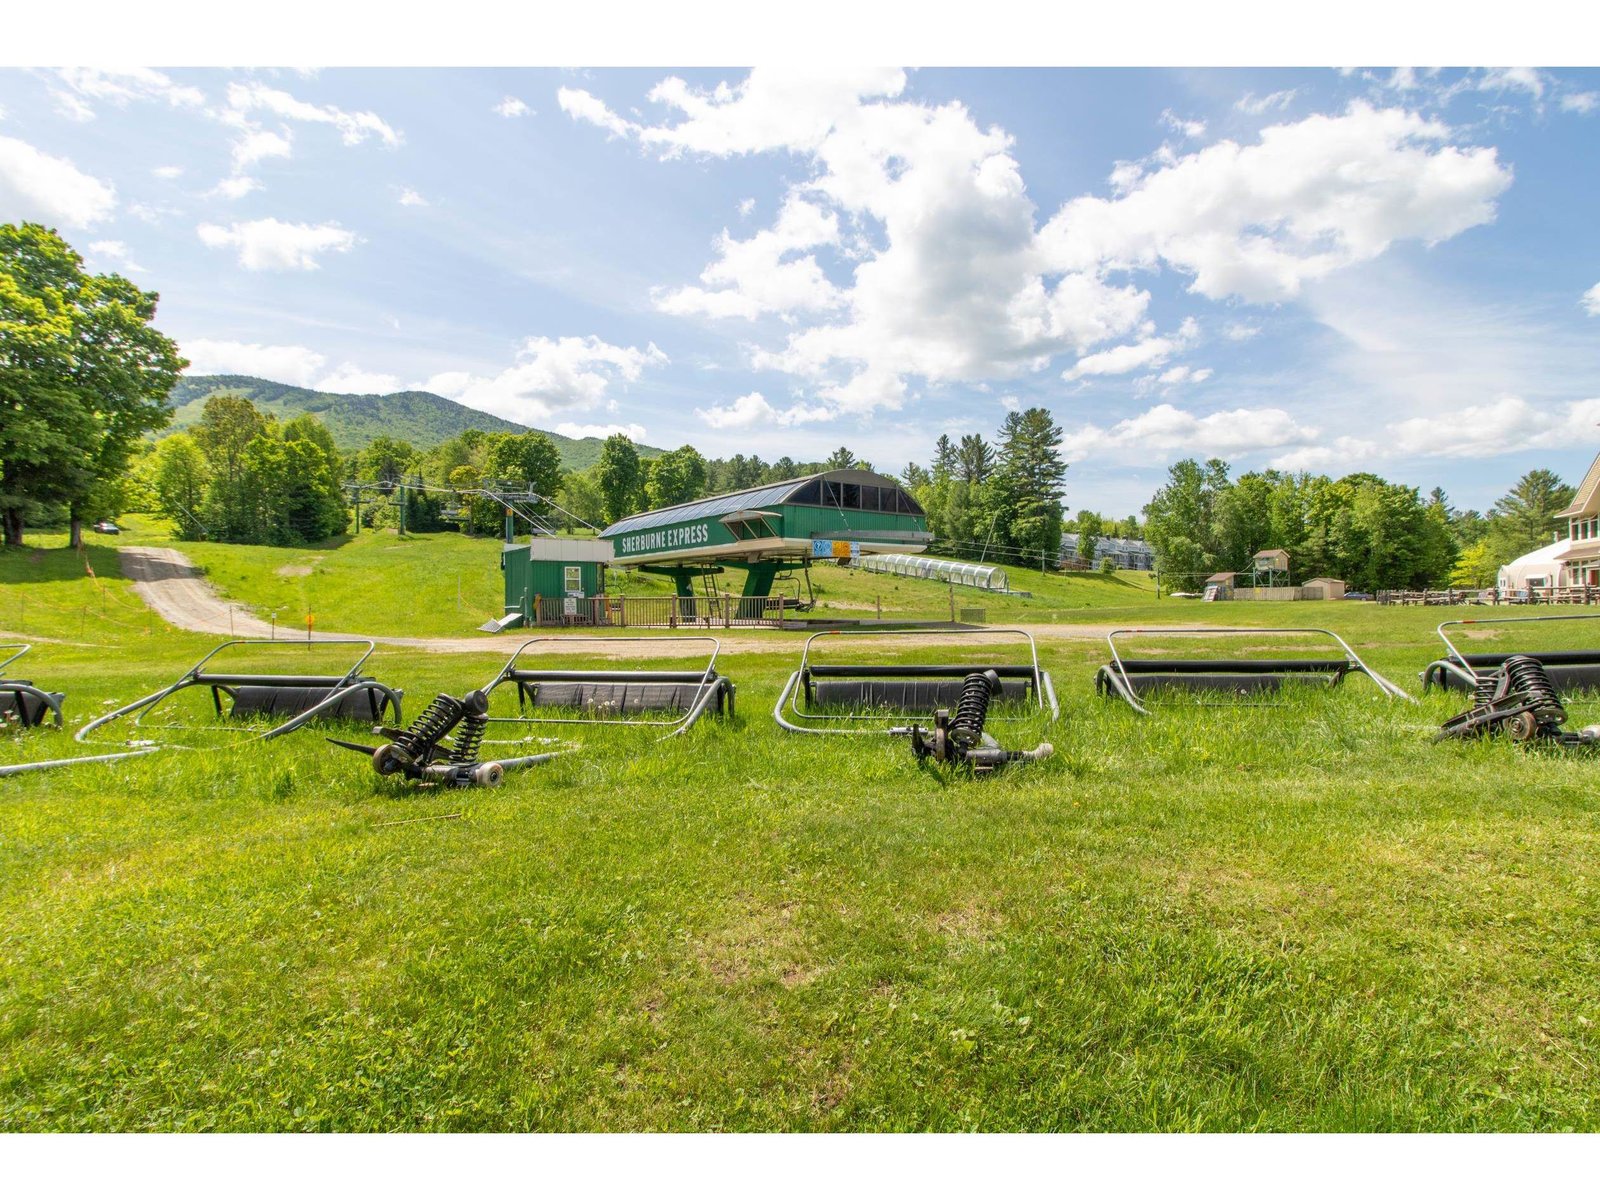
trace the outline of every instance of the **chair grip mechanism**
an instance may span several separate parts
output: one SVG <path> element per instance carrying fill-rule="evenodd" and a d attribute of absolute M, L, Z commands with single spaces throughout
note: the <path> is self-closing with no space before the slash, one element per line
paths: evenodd
<path fill-rule="evenodd" d="M 909 737 L 914 755 L 919 762 L 931 759 L 936 762 L 969 765 L 975 774 L 986 774 L 1010 762 L 1043 760 L 1053 754 L 1053 746 L 1047 742 L 1030 751 L 1008 750 L 1000 746 L 984 729 L 991 698 L 1001 692 L 1002 684 L 997 672 L 992 669 L 968 674 L 963 680 L 954 717 L 947 708 L 936 710 L 931 730 L 915 724 L 890 731 Z"/>

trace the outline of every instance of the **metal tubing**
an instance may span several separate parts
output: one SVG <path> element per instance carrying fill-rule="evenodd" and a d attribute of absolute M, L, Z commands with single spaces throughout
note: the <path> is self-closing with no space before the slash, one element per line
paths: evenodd
<path fill-rule="evenodd" d="M 94 755 L 65 759 L 49 760 L 23 764 L 0 766 L 0 777 L 4 777 L 42 770 L 85 763 L 109 762 L 147 755 L 158 751 L 162 747 L 146 747 L 138 749 L 101 755 Z"/>
<path fill-rule="evenodd" d="M 1469 618 L 1447 620 L 1437 625 L 1436 632 L 1447 647 L 1447 658 L 1430 664 L 1421 675 L 1425 692 L 1436 678 L 1443 685 L 1443 672 L 1447 670 L 1455 674 L 1469 691 L 1477 684 L 1477 673 L 1472 668 L 1477 665 L 1498 666 L 1510 655 L 1501 656 L 1498 662 L 1492 662 L 1493 655 L 1468 655 L 1459 650 L 1446 632 L 1447 628 L 1472 625 L 1515 625 L 1564 621 L 1600 620 L 1600 614 L 1583 613 L 1514 617 Z M 1593 651 L 1557 651 L 1548 656 L 1535 653 L 1529 655 L 1543 662 L 1579 665 L 1600 664 L 1600 648 Z"/>

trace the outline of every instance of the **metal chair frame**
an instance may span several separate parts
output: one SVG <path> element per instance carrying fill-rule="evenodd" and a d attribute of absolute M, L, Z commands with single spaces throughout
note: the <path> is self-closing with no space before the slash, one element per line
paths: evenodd
<path fill-rule="evenodd" d="M 1118 697 L 1144 716 L 1150 712 L 1140 701 L 1134 681 L 1140 675 L 1235 674 L 1244 677 L 1288 675 L 1333 675 L 1329 687 L 1337 687 L 1347 674 L 1367 675 L 1385 696 L 1415 702 L 1415 698 L 1368 666 L 1343 638 L 1328 629 L 1305 627 L 1260 628 L 1256 627 L 1166 628 L 1118 628 L 1107 635 L 1112 661 L 1098 670 L 1094 681 L 1098 694 Z M 1118 651 L 1117 638 L 1138 635 L 1185 636 L 1292 635 L 1318 635 L 1332 640 L 1344 652 L 1344 660 L 1261 659 L 1159 660 L 1123 659 Z M 1238 707 L 1237 701 L 1221 704 L 1200 702 L 1202 706 Z"/>
<path fill-rule="evenodd" d="M 353 665 L 340 676 L 301 676 L 238 672 L 211 672 L 204 669 L 213 658 L 229 648 L 241 646 L 285 648 L 301 646 L 300 642 L 251 639 L 229 640 L 218 645 L 170 685 L 87 723 L 76 735 L 76 740 L 85 743 L 94 731 L 127 716 L 134 716 L 134 726 L 144 727 L 144 718 L 170 696 L 192 687 L 209 687 L 218 716 L 223 715 L 222 695 L 234 696 L 239 687 L 299 687 L 328 689 L 328 694 L 320 701 L 286 721 L 263 732 L 252 735 L 253 740 L 269 740 L 297 730 L 338 705 L 351 694 L 360 691 L 377 692 L 379 720 L 386 705 L 393 708 L 394 722 L 401 723 L 403 692 L 360 674 L 362 668 L 375 649 L 375 642 L 365 638 L 331 638 L 303 644 L 321 647 L 347 645 L 366 647 Z M 170 730 L 215 730 L 214 726 L 171 724 L 155 727 Z"/>
<path fill-rule="evenodd" d="M 28 722 L 23 698 L 31 698 L 43 704 L 47 712 L 53 714 L 55 724 L 58 729 L 63 726 L 62 702 L 65 698 L 63 693 L 51 693 L 38 688 L 29 680 L 6 678 L 4 674 L 7 667 L 32 649 L 31 645 L 22 643 L 0 644 L 0 653 L 14 651 L 0 662 L 0 696 L 11 695 L 21 725 L 43 724 L 43 713 L 39 722 Z"/>
<path fill-rule="evenodd" d="M 809 692 L 810 680 L 837 672 L 836 677 L 900 679 L 938 679 L 960 681 L 972 673 L 994 668 L 1003 680 L 1024 679 L 1031 684 L 1034 705 L 1026 716 L 996 712 L 990 714 L 989 722 L 1018 722 L 1046 712 L 1053 723 L 1061 714 L 1050 674 L 1040 668 L 1035 640 L 1022 629 L 994 629 L 972 630 L 840 630 L 815 633 L 804 642 L 800 664 L 787 681 L 774 706 L 773 715 L 778 725 L 789 732 L 822 735 L 880 735 L 894 732 L 898 726 L 871 728 L 832 727 L 824 723 L 870 722 L 882 725 L 885 721 L 928 720 L 928 709 L 875 710 L 868 713 L 827 713 L 806 709 L 801 697 Z M 812 664 L 812 645 L 820 638 L 924 637 L 945 639 L 997 635 L 1015 636 L 1027 644 L 1028 662 L 1013 664 L 872 664 L 868 665 Z"/>
<path fill-rule="evenodd" d="M 733 714 L 736 687 L 730 679 L 715 672 L 721 642 L 715 637 L 692 635 L 655 637 L 645 636 L 564 635 L 535 637 L 524 642 L 514 651 L 492 681 L 482 689 L 486 694 L 507 683 L 516 684 L 520 716 L 487 718 L 491 724 L 544 724 L 613 725 L 666 728 L 663 740 L 686 732 L 715 704 L 717 710 Z M 695 687 L 692 701 L 679 716 L 669 719 L 527 715 L 530 701 L 535 702 L 538 683 L 567 684 L 676 684 Z M 604 646 L 626 643 L 696 643 L 709 644 L 710 653 L 704 669 L 686 671 L 534 669 L 518 668 L 518 660 L 534 645 L 549 644 L 569 649 L 576 643 Z M 515 744 L 507 741 L 486 740 L 486 744 Z"/>
<path fill-rule="evenodd" d="M 1451 619 L 1440 623 L 1436 631 L 1449 651 L 1445 657 L 1428 664 L 1420 674 L 1425 693 L 1435 685 L 1448 688 L 1453 684 L 1471 694 L 1480 682 L 1480 668 L 1486 668 L 1485 673 L 1493 673 L 1510 657 L 1517 653 L 1538 659 L 1546 668 L 1557 685 L 1562 683 L 1563 668 L 1590 666 L 1600 668 L 1600 648 L 1589 650 L 1562 650 L 1541 652 L 1524 650 L 1470 654 L 1459 649 L 1446 631 L 1450 627 L 1465 626 L 1506 625 L 1570 621 L 1600 621 L 1600 614 L 1585 613 L 1531 616 Z"/>

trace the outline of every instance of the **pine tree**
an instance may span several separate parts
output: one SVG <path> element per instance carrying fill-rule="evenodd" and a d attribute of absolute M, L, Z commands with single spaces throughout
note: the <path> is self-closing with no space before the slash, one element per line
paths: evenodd
<path fill-rule="evenodd" d="M 1018 562 L 1055 562 L 1059 560 L 1062 524 L 1062 504 L 1066 466 L 1059 452 L 1062 431 L 1045 408 L 1035 407 L 1008 414 L 1000 432 L 998 464 L 985 488 L 985 503 L 997 543 L 1014 548 L 1007 553 Z"/>

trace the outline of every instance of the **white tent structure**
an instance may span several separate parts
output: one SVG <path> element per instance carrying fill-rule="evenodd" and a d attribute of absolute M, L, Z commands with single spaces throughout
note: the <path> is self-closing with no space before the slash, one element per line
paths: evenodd
<path fill-rule="evenodd" d="M 1569 537 L 1530 552 L 1498 569 L 1497 585 L 1502 594 L 1559 586 L 1562 580 L 1562 569 L 1573 540 Z"/>
<path fill-rule="evenodd" d="M 927 558 L 919 555 L 889 554 L 876 554 L 861 557 L 860 567 L 866 571 L 934 580 L 987 590 L 1003 592 L 1008 591 L 1008 579 L 1002 567 Z"/>

